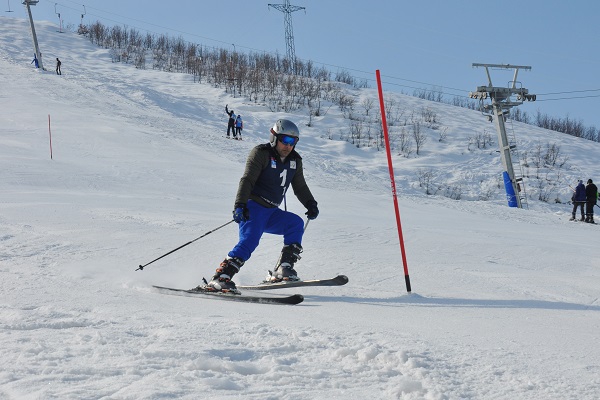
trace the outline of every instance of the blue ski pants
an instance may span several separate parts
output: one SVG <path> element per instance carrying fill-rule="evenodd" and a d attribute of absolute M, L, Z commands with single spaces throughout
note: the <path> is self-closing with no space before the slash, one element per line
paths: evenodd
<path fill-rule="evenodd" d="M 249 220 L 239 223 L 239 241 L 235 247 L 227 254 L 231 257 L 238 257 L 245 261 L 249 259 L 252 253 L 258 245 L 263 234 L 264 233 L 279 235 L 283 235 L 285 245 L 296 243 L 301 245 L 304 228 L 302 218 L 294 213 L 282 210 L 276 207 L 270 208 L 265 207 L 249 199 L 247 206 L 249 213 Z"/>

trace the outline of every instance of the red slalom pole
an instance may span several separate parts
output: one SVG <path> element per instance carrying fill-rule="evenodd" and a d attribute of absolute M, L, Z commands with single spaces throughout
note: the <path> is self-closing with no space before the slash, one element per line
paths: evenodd
<path fill-rule="evenodd" d="M 48 114 L 48 126 L 49 134 L 50 152 L 50 157 L 52 160 L 52 144 L 51 135 L 50 118 L 50 114 Z"/>
<path fill-rule="evenodd" d="M 392 162 L 391 151 L 389 143 L 389 137 L 382 90 L 380 71 L 376 69 L 376 74 L 379 96 L 383 130 L 389 170 L 393 200 L 395 211 L 400 245 L 405 277 L 407 292 L 411 293 L 411 287 L 407 264 L 403 237 L 400 216 L 397 198 L 397 194 L 395 182 L 394 173 Z"/>

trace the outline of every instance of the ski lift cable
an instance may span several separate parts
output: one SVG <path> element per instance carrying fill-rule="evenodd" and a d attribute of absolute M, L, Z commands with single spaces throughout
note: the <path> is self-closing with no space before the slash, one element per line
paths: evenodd
<path fill-rule="evenodd" d="M 434 90 L 439 93 L 445 95 L 468 98 L 468 90 L 430 83 L 407 79 L 389 75 L 382 75 L 382 77 L 393 80 L 428 86 L 430 88 L 438 88 L 443 90 Z M 186 35 L 212 41 L 230 46 L 230 42 L 216 39 L 170 28 L 160 25 L 151 23 L 141 20 L 124 16 L 119 14 L 93 7 L 87 7 L 101 13 L 113 15 L 123 19 L 135 21 L 143 24 Z M 324 66 L 331 67 L 367 75 L 372 77 L 372 72 L 360 70 L 322 62 L 311 60 L 313 62 Z M 61 0 L 84 7 L 84 11 L 89 15 L 120 24 L 124 23 L 105 16 L 87 12 L 84 4 L 71 0 Z M 402 87 L 415 90 L 431 90 L 423 87 L 409 85 L 392 82 L 383 82 L 387 85 Z M 600 97 L 596 95 L 582 96 L 564 97 L 553 99 L 537 99 L 537 101 L 543 101 L 566 100 L 584 98 L 591 98 Z M 560 92 L 539 94 L 536 96 L 589 92 L 600 91 L 600 89 L 592 89 L 588 90 L 583 90 Z M 272 52 L 241 45 L 237 45 L 237 47 L 268 54 L 274 54 Z M 80 12 L 80 9 L 76 9 L 55 1 L 55 7 L 57 5 Z M 455 91 L 465 94 L 461 95 L 446 92 L 446 90 Z M 156 34 L 161 34 L 158 32 L 153 32 L 147 29 L 139 29 Z M 371 78 L 363 78 L 367 81 L 374 82 L 375 80 Z M 307 61 L 300 58 L 299 60 Z M 49 0 L 44 1 L 51 2 Z"/>
<path fill-rule="evenodd" d="M 600 91 L 600 89 L 591 89 L 587 90 L 583 90 L 565 91 L 561 92 L 545 93 L 541 93 L 537 95 L 547 95 L 566 94 L 576 93 L 593 92 Z"/>
<path fill-rule="evenodd" d="M 544 101 L 566 100 L 580 99 L 589 98 L 596 98 L 600 97 L 600 95 L 590 95 L 588 96 L 581 96 L 563 97 L 559 98 L 543 99 L 538 99 L 536 100 L 537 102 Z"/>

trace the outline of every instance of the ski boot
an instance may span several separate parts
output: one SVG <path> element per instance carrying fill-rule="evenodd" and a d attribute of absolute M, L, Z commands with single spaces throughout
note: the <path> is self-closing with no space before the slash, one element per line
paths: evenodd
<path fill-rule="evenodd" d="M 573 216 L 568 220 L 571 221 L 576 221 L 576 216 L 575 215 L 571 215 Z"/>
<path fill-rule="evenodd" d="M 274 283 L 274 282 L 289 281 L 299 281 L 300 279 L 297 275 L 297 273 L 294 269 L 294 264 L 301 258 L 300 255 L 302 248 L 300 244 L 290 244 L 283 247 L 278 265 L 274 271 L 267 277 L 267 281 Z"/>
<path fill-rule="evenodd" d="M 231 279 L 239 270 L 245 262 L 237 257 L 227 257 L 216 270 L 216 273 L 204 288 L 205 290 L 219 292 L 228 292 L 239 293 L 235 283 Z"/>

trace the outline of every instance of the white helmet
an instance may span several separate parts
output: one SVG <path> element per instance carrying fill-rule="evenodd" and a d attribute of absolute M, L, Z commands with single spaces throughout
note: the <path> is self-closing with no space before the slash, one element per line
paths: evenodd
<path fill-rule="evenodd" d="M 270 143 L 273 148 L 276 144 L 277 140 L 277 135 L 283 134 L 284 135 L 294 137 L 299 139 L 299 130 L 297 126 L 292 122 L 288 120 L 284 119 L 278 119 L 270 131 L 271 134 L 270 139 Z"/>

